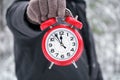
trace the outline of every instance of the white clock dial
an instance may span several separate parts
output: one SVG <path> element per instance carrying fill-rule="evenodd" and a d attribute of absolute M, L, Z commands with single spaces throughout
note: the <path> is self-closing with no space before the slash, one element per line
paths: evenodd
<path fill-rule="evenodd" d="M 73 57 L 75 54 L 78 48 L 78 40 L 75 34 L 71 31 L 67 29 L 63 28 L 60 28 L 53 30 L 47 37 L 45 44 L 46 44 L 46 49 L 49 55 L 53 58 L 57 60 L 58 60 L 62 61 L 67 60 Z"/>

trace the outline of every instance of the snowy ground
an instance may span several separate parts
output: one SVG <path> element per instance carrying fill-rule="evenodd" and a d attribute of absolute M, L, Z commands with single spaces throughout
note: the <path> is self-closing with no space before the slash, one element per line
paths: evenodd
<path fill-rule="evenodd" d="M 96 49 L 99 62 L 101 66 L 103 74 L 105 80 L 120 80 L 120 41 L 120 15 L 119 17 L 120 11 L 120 5 L 119 0 L 86 0 L 87 2 L 88 7 L 87 10 L 87 14 L 88 20 L 90 24 L 91 28 L 93 31 L 96 45 Z M 11 33 L 7 27 L 5 27 L 4 31 L 0 31 L 0 80 L 16 80 L 14 69 L 14 65 L 13 48 L 13 37 Z"/>

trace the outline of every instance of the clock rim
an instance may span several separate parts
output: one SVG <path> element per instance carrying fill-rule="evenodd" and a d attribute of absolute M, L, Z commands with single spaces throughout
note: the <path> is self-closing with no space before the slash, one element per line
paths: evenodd
<path fill-rule="evenodd" d="M 66 66 L 72 64 L 72 62 L 74 62 L 78 60 L 82 54 L 84 45 L 83 44 L 83 40 L 80 33 L 76 30 L 72 28 L 71 28 L 68 26 L 62 24 L 60 25 L 55 26 L 47 31 L 44 35 L 42 41 L 42 50 L 44 55 L 49 61 L 54 63 L 56 65 L 62 66 Z M 59 29 L 57 28 L 64 28 L 69 30 L 73 32 L 77 38 L 78 42 L 78 48 L 75 54 L 72 58 L 69 59 L 64 61 L 58 60 L 55 59 L 50 56 L 47 51 L 45 47 L 47 46 L 45 46 L 47 37 L 50 33 L 51 32 L 55 30 L 55 29 Z"/>

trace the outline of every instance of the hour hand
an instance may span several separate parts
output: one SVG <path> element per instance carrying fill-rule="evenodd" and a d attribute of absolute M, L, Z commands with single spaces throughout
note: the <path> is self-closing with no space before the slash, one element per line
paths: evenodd
<path fill-rule="evenodd" d="M 66 50 L 66 45 L 65 47 L 63 43 L 60 45 L 63 46 Z"/>

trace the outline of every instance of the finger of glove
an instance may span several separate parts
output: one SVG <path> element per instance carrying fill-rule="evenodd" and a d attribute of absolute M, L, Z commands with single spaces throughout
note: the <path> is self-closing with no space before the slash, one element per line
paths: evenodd
<path fill-rule="evenodd" d="M 58 0 L 58 17 L 63 17 L 64 19 L 65 15 L 65 11 L 66 5 L 66 0 Z"/>
<path fill-rule="evenodd" d="M 72 12 L 68 9 L 66 7 L 65 11 L 65 15 L 66 17 L 69 16 L 73 17 L 73 16 Z"/>
<path fill-rule="evenodd" d="M 56 17 L 57 15 L 57 0 L 48 0 L 48 7 L 49 9 L 48 18 Z"/>
<path fill-rule="evenodd" d="M 41 21 L 43 21 L 47 20 L 48 9 L 48 5 L 47 0 L 39 0 L 39 5 L 41 16 Z"/>
<path fill-rule="evenodd" d="M 31 0 L 29 3 L 28 7 L 27 8 L 27 16 L 30 22 L 37 24 L 40 24 L 41 23 L 40 16 L 39 12 L 40 13 L 39 7 L 38 0 Z"/>

